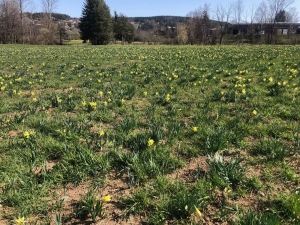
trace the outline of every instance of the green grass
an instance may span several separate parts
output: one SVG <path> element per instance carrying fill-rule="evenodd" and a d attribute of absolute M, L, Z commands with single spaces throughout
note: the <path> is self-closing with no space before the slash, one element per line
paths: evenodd
<path fill-rule="evenodd" d="M 107 185 L 114 185 L 120 178 L 130 189 L 112 196 L 121 221 L 130 216 L 142 219 L 144 223 L 155 224 L 175 223 L 180 224 L 219 223 L 224 222 L 230 224 L 291 224 L 299 222 L 299 202 L 297 186 L 299 182 L 299 126 L 300 46 L 98 46 L 82 45 L 77 41 L 72 41 L 70 46 L 36 46 L 2 45 L 0 55 L 0 205 L 0 214 L 8 224 L 17 218 L 25 218 L 29 224 L 51 224 L 69 224 L 112 219 L 111 203 L 101 202 L 101 195 L 94 190 L 104 190 Z M 78 187 L 85 185 L 90 186 L 90 193 L 81 193 L 81 198 L 72 199 L 76 207 L 71 210 L 68 200 L 60 194 L 70 186 Z M 199 217 L 195 209 L 199 209 L 203 216 Z"/>

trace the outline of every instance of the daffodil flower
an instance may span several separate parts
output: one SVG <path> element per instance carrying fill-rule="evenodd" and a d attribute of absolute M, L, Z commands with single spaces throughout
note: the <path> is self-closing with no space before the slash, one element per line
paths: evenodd
<path fill-rule="evenodd" d="M 154 140 L 153 139 L 149 139 L 148 141 L 148 145 L 149 147 L 153 145 L 154 144 Z"/>
<path fill-rule="evenodd" d="M 102 129 L 99 133 L 100 138 L 102 135 L 103 137 L 105 133 Z"/>
<path fill-rule="evenodd" d="M 198 208 L 194 205 L 195 210 L 197 215 L 200 217 L 202 217 L 202 214 Z"/>
<path fill-rule="evenodd" d="M 108 202 L 111 201 L 111 197 L 112 196 L 108 195 L 103 197 L 100 199 L 104 202 Z"/>
<path fill-rule="evenodd" d="M 17 225 L 22 225 L 26 223 L 27 221 L 26 222 L 24 217 L 21 218 L 19 218 L 15 220 L 16 224 Z"/>

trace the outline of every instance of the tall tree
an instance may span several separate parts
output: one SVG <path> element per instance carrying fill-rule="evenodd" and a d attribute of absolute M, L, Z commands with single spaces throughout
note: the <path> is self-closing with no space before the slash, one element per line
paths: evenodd
<path fill-rule="evenodd" d="M 15 2 L 13 1 L 5 0 L 1 0 L 0 3 L 0 42 L 3 43 L 15 43 L 17 42 L 20 29 L 19 24 L 18 8 Z"/>
<path fill-rule="evenodd" d="M 228 33 L 228 29 L 229 21 L 231 13 L 231 9 L 230 5 L 224 6 L 222 4 L 218 4 L 215 9 L 214 12 L 214 17 L 216 21 L 218 21 L 219 26 L 218 30 L 219 34 L 219 43 L 221 46 L 223 39 L 223 37 Z"/>
<path fill-rule="evenodd" d="M 68 35 L 65 28 L 64 24 L 60 23 L 59 23 L 57 27 L 57 31 L 59 38 L 59 44 L 62 45 L 63 45 L 63 40 L 67 39 L 68 37 Z"/>
<path fill-rule="evenodd" d="M 24 44 L 24 12 L 30 3 L 30 0 L 15 0 L 17 6 L 19 11 L 21 24 L 21 30 L 22 44 Z"/>
<path fill-rule="evenodd" d="M 282 11 L 286 10 L 294 1 L 295 0 L 268 0 L 269 4 L 270 15 L 272 24 L 272 30 L 271 34 L 268 34 L 268 42 L 270 45 L 273 41 L 276 28 L 276 14 L 277 16 L 279 12 Z"/>
<path fill-rule="evenodd" d="M 275 22 L 286 22 L 286 14 L 285 10 L 280 10 L 275 16 Z"/>
<path fill-rule="evenodd" d="M 232 10 L 234 18 L 233 17 L 235 24 L 236 22 L 238 30 L 237 33 L 239 38 L 239 42 L 242 42 L 243 38 L 243 31 L 241 30 L 241 26 L 240 26 L 242 22 L 242 19 L 244 11 L 244 4 L 243 0 L 236 0 L 232 5 Z"/>
<path fill-rule="evenodd" d="M 268 20 L 268 16 L 269 12 L 267 4 L 263 1 L 264 2 L 261 2 L 256 10 L 255 14 L 255 18 L 254 20 L 260 24 L 260 36 L 261 42 L 262 44 L 262 40 L 264 29 L 266 29 L 266 24 Z"/>
<path fill-rule="evenodd" d="M 93 45 L 99 45 L 108 44 L 109 42 L 111 30 L 111 17 L 109 8 L 103 0 L 85 0 L 84 6 L 82 12 L 82 17 L 81 15 L 79 26 L 81 39 L 85 42 L 89 40 Z"/>
<path fill-rule="evenodd" d="M 209 35 L 211 23 L 209 16 L 209 6 L 205 3 L 204 7 L 200 7 L 196 10 L 191 12 L 186 16 L 189 18 L 187 22 L 188 26 L 187 33 L 188 33 L 189 41 L 192 44 L 208 44 L 209 42 Z"/>
<path fill-rule="evenodd" d="M 130 43 L 133 41 L 134 37 L 134 28 L 132 24 L 130 23 L 128 19 L 125 15 L 121 14 L 118 15 L 117 12 L 115 12 L 113 24 L 113 28 L 114 36 L 116 40 L 121 40 L 123 45 L 124 44 L 126 40 L 129 44 Z"/>
<path fill-rule="evenodd" d="M 188 40 L 188 36 L 187 29 L 186 25 L 182 23 L 178 23 L 177 26 L 177 36 L 178 44 L 186 44 Z"/>
<path fill-rule="evenodd" d="M 57 6 L 58 0 L 41 0 L 42 8 L 43 6 L 43 11 L 46 13 L 47 19 L 46 18 L 47 24 L 47 28 L 50 29 L 52 18 L 52 14 L 54 11 L 54 10 Z"/>
<path fill-rule="evenodd" d="M 291 7 L 293 8 L 290 8 L 288 12 L 286 14 L 286 22 L 290 23 L 289 24 L 289 26 L 288 39 L 290 36 L 292 28 L 292 24 L 298 21 L 299 19 L 299 15 L 296 8 L 295 7 Z"/>
<path fill-rule="evenodd" d="M 239 26 L 241 24 L 242 20 L 242 18 L 244 10 L 244 4 L 243 0 L 236 0 L 232 5 L 232 10 L 234 18 L 234 22 Z"/>

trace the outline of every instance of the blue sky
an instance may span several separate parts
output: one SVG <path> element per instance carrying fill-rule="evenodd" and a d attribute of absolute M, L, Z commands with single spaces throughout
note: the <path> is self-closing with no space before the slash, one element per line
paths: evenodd
<path fill-rule="evenodd" d="M 207 2 L 212 10 L 218 3 L 228 4 L 225 2 L 234 2 L 235 0 L 231 1 L 217 0 L 209 0 L 205 1 L 193 0 L 105 0 L 106 3 L 110 8 L 112 15 L 114 11 L 122 13 L 129 17 L 144 16 L 172 15 L 177 16 L 186 16 L 190 12 L 202 6 Z M 58 0 L 57 7 L 55 11 L 60 13 L 64 13 L 69 15 L 73 17 L 80 17 L 84 1 L 85 0 Z M 243 0 L 246 11 L 253 3 L 258 5 L 262 0 Z M 295 0 L 295 3 L 290 6 L 296 7 L 300 15 L 300 0 Z M 37 5 L 35 11 L 41 11 L 40 4 L 40 0 L 34 0 Z"/>

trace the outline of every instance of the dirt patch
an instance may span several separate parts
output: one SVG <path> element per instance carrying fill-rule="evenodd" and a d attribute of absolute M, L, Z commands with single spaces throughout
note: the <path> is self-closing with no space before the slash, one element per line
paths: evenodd
<path fill-rule="evenodd" d="M 14 138 L 20 135 L 22 133 L 20 131 L 16 130 L 11 130 L 13 131 L 9 131 L 7 134 L 7 137 L 10 138 Z"/>
<path fill-rule="evenodd" d="M 43 166 L 40 166 L 35 168 L 34 173 L 37 174 L 44 171 L 49 171 L 53 169 L 54 167 L 58 162 L 59 161 L 48 161 L 50 162 L 46 162 Z"/>
<path fill-rule="evenodd" d="M 68 185 L 64 189 L 59 191 L 59 196 L 69 196 L 64 202 L 64 207 L 62 213 L 66 218 L 70 218 L 70 221 L 67 222 L 66 225 L 77 224 L 106 224 L 110 225 L 117 224 L 142 224 L 142 218 L 139 216 L 133 216 L 126 219 L 124 216 L 124 209 L 122 203 L 124 196 L 131 194 L 131 190 L 129 184 L 128 186 L 126 177 L 116 177 L 115 173 L 111 173 L 108 177 L 105 184 L 97 189 L 96 189 L 96 196 L 99 198 L 109 195 L 111 196 L 111 202 L 104 202 L 105 214 L 105 218 L 98 219 L 97 223 L 93 223 L 90 219 L 83 221 L 78 220 L 73 218 L 74 216 L 72 215 L 81 198 L 87 193 L 92 185 L 91 181 L 81 183 L 81 184 L 75 187 L 74 185 Z"/>
<path fill-rule="evenodd" d="M 4 207 L 4 206 L 0 204 L 0 225 L 3 225 L 10 224 L 8 220 L 3 218 L 3 215 L 8 214 L 10 214 L 8 213 L 12 210 L 8 207 Z"/>
<path fill-rule="evenodd" d="M 200 176 L 202 176 L 208 171 L 207 162 L 206 164 L 207 157 L 205 156 L 198 156 L 200 157 L 190 159 L 185 167 L 175 170 L 174 172 L 166 176 L 171 179 L 177 179 L 184 182 L 192 182 Z"/>
<path fill-rule="evenodd" d="M 103 219 L 96 224 L 105 224 L 112 225 L 116 224 L 120 225 L 131 224 L 142 224 L 142 220 L 143 219 L 138 216 L 132 216 L 127 219 L 124 216 L 124 207 L 122 203 L 124 197 L 130 195 L 131 193 L 131 189 L 129 185 L 128 184 L 126 176 L 121 177 L 117 177 L 115 173 L 111 173 L 106 184 L 102 190 L 101 191 L 102 196 L 110 195 L 112 199 L 112 200 L 105 205 L 106 211 L 106 218 Z"/>

